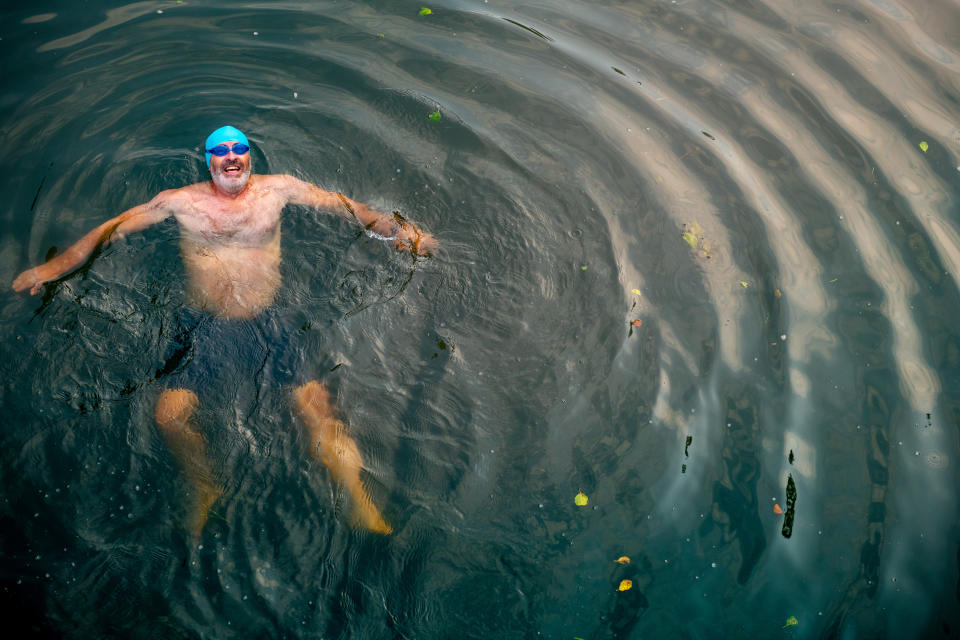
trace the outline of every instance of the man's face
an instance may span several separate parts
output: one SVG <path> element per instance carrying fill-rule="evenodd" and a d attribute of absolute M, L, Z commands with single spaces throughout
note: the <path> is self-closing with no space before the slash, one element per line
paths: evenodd
<path fill-rule="evenodd" d="M 251 161 L 249 152 L 242 155 L 237 155 L 231 150 L 227 155 L 220 157 L 213 155 L 211 157 L 209 169 L 213 180 L 218 189 L 228 194 L 233 195 L 240 193 L 247 185 L 251 172 Z M 232 140 L 224 143 L 231 149 L 237 141 Z"/>

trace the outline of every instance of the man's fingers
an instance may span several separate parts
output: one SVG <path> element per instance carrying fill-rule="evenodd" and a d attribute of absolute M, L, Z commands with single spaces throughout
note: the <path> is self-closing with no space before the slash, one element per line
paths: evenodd
<path fill-rule="evenodd" d="M 433 235 L 428 233 L 419 237 L 416 242 L 416 250 L 419 255 L 427 255 L 435 252 L 439 245 L 437 240 Z"/>
<path fill-rule="evenodd" d="M 30 295 L 35 295 L 41 292 L 44 284 L 47 280 L 38 272 L 37 268 L 32 268 L 20 274 L 12 283 L 12 287 L 17 293 L 29 290 Z"/>
<path fill-rule="evenodd" d="M 36 284 L 37 280 L 33 272 L 33 268 L 20 274 L 12 283 L 12 288 L 17 292 L 21 292 L 33 288 Z"/>
<path fill-rule="evenodd" d="M 436 239 L 432 234 L 426 233 L 420 233 L 411 241 L 396 239 L 395 246 L 398 251 L 404 251 L 411 250 L 420 255 L 428 255 L 434 253 L 438 247 L 438 243 Z"/>

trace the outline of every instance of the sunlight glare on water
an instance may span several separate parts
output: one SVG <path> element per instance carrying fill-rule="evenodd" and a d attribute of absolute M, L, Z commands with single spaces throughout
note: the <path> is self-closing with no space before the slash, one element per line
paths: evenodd
<path fill-rule="evenodd" d="M 948 1 L 859 0 L 845 3 L 704 0 L 356 2 L 228 2 L 147 0 L 133 3 L 13 3 L 0 23 L 4 76 L 0 113 L 5 200 L 0 272 L 7 280 L 61 252 L 95 226 L 161 191 L 208 179 L 201 144 L 210 131 L 228 122 L 247 132 L 255 173 L 287 173 L 417 223 L 440 239 L 437 256 L 416 259 L 329 212 L 288 206 L 282 224 L 282 285 L 273 306 L 248 328 L 216 319 L 211 355 L 229 365 L 221 390 L 202 396 L 196 416 L 222 494 L 197 541 L 183 529 L 190 488 L 154 423 L 156 400 L 175 380 L 164 355 L 183 318 L 188 289 L 173 220 L 114 243 L 35 297 L 9 290 L 2 304 L 2 574 L 7 606 L 38 632 L 64 636 L 386 638 L 954 637 L 960 628 L 957 480 L 960 361 L 960 240 L 957 199 L 960 182 L 960 8 Z M 383 537 L 351 527 L 351 498 L 310 455 L 286 385 L 266 363 L 278 351 L 324 380 L 363 457 L 365 486 L 395 531 Z"/>

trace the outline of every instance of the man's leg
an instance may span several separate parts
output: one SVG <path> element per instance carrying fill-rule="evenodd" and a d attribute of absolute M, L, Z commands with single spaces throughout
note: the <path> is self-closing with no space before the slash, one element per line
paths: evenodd
<path fill-rule="evenodd" d="M 328 391 L 317 381 L 311 381 L 294 389 L 293 395 L 299 414 L 307 428 L 311 454 L 326 465 L 334 479 L 343 484 L 352 498 L 354 520 L 362 527 L 377 533 L 386 534 L 392 533 L 393 529 L 387 524 L 362 485 L 360 471 L 363 465 L 362 458 L 354 440 L 347 435 L 345 425 L 336 416 L 335 409 L 330 400 Z"/>
<path fill-rule="evenodd" d="M 167 445 L 194 489 L 194 506 L 188 518 L 188 527 L 195 538 L 199 537 L 207 520 L 210 509 L 223 492 L 212 477 L 203 439 L 190 425 L 190 418 L 198 406 L 197 394 L 185 389 L 168 389 L 163 391 L 157 403 L 155 415 L 158 427 Z"/>

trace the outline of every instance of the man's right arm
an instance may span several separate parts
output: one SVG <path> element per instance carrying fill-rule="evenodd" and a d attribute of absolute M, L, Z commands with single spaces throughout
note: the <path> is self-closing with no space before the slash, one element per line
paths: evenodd
<path fill-rule="evenodd" d="M 117 237 L 122 237 L 130 233 L 144 229 L 163 220 L 173 213 L 172 204 L 172 197 L 178 189 L 160 193 L 148 203 L 138 205 L 103 223 L 86 234 L 77 242 L 62 253 L 44 264 L 32 268 L 20 274 L 13 282 L 12 286 L 15 291 L 19 292 L 29 289 L 31 295 L 39 294 L 44 283 L 57 279 L 71 272 L 83 264 L 99 246 L 107 244 Z"/>

